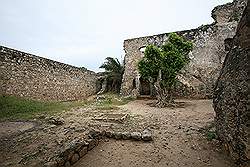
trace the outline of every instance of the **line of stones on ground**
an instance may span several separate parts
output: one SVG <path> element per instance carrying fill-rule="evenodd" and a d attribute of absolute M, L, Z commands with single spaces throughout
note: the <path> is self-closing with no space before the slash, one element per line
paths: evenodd
<path fill-rule="evenodd" d="M 99 144 L 99 140 L 106 137 L 108 138 L 112 138 L 118 140 L 126 140 L 147 141 L 151 141 L 153 140 L 151 131 L 147 129 L 146 129 L 142 132 L 131 132 L 133 133 L 125 132 L 119 132 L 105 131 L 91 130 L 86 141 L 81 141 L 78 139 L 76 139 L 71 142 L 65 147 L 58 151 L 58 153 L 47 162 L 44 163 L 44 167 L 60 167 L 65 166 L 63 167 L 68 167 L 74 164 L 81 158 L 85 155 L 87 154 L 87 152 L 91 150 Z"/>

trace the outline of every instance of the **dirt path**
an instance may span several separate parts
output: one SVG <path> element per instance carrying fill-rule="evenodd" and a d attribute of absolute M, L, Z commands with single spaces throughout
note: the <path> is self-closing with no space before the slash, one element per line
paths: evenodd
<path fill-rule="evenodd" d="M 0 122 L 0 167 L 15 167 L 32 166 L 36 167 L 43 166 L 44 161 L 54 156 L 56 152 L 65 147 L 73 140 L 78 139 L 84 140 L 92 129 L 109 131 L 114 132 L 141 132 L 146 129 L 153 131 L 153 141 L 147 143 L 140 141 L 123 140 L 103 139 L 98 146 L 77 162 L 73 167 L 150 167 L 159 167 L 166 166 L 175 167 L 179 166 L 192 167 L 234 167 L 232 162 L 227 157 L 220 149 L 216 140 L 208 141 L 207 138 L 201 130 L 210 125 L 214 118 L 214 114 L 211 101 L 207 100 L 182 100 L 178 101 L 184 106 L 181 108 L 167 108 L 161 109 L 150 106 L 151 100 L 135 100 L 125 105 L 117 107 L 113 109 L 107 108 L 100 108 L 95 104 L 88 106 L 73 108 L 54 117 L 65 120 L 63 124 L 57 125 L 51 124 L 50 117 L 37 120 L 33 122 Z"/>
<path fill-rule="evenodd" d="M 148 128 L 153 131 L 153 142 L 145 143 L 141 142 L 120 140 L 120 141 L 106 139 L 100 142 L 101 143 L 73 166 L 76 167 L 139 167 L 159 167 L 166 166 L 175 167 L 179 166 L 194 167 L 204 167 L 208 166 L 219 167 L 233 167 L 233 163 L 226 157 L 216 145 L 218 145 L 217 141 L 208 141 L 204 135 L 198 131 L 212 123 L 214 116 L 211 100 L 194 100 L 190 101 L 186 100 L 181 100 L 181 102 L 185 102 L 185 107 L 172 109 L 168 108 L 162 109 L 151 107 L 146 104 L 152 101 L 137 100 L 122 106 L 122 109 L 128 113 L 133 117 L 135 122 L 130 123 L 131 127 L 138 130 Z"/>

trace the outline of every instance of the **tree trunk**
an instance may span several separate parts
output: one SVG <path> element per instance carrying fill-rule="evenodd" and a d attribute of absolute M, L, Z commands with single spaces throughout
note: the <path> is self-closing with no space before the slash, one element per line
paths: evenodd
<path fill-rule="evenodd" d="M 159 75 L 156 82 L 154 84 L 155 89 L 157 94 L 156 97 L 157 97 L 157 101 L 156 106 L 161 108 L 169 106 L 173 106 L 174 104 L 173 95 L 172 97 L 172 92 L 171 88 L 162 88 L 160 84 L 161 78 L 161 69 L 159 72 Z"/>

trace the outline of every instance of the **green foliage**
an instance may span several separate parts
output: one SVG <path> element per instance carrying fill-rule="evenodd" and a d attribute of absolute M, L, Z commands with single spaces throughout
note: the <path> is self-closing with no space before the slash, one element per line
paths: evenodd
<path fill-rule="evenodd" d="M 215 126 L 215 122 L 211 121 L 213 122 L 208 123 L 205 127 L 200 128 L 198 131 L 202 133 L 204 137 L 206 137 L 207 140 L 212 141 L 214 139 L 218 139 L 218 135 L 217 137 Z"/>
<path fill-rule="evenodd" d="M 209 131 L 206 133 L 207 139 L 207 140 L 212 141 L 213 139 L 217 139 L 217 136 L 215 131 Z"/>
<path fill-rule="evenodd" d="M 141 77 L 150 81 L 151 82 L 156 82 L 160 68 L 161 64 L 162 56 L 161 52 L 159 48 L 153 45 L 148 45 L 150 46 L 147 46 L 144 54 L 144 58 L 139 62 L 138 66 Z"/>
<path fill-rule="evenodd" d="M 176 80 L 177 75 L 181 70 L 189 61 L 188 57 L 188 53 L 192 50 L 193 46 L 192 42 L 187 41 L 183 38 L 175 33 L 170 33 L 169 36 L 168 41 L 163 45 L 160 48 L 156 46 L 152 45 L 147 46 L 145 51 L 145 55 L 141 61 L 139 62 L 138 66 L 141 77 L 149 81 L 154 84 L 157 80 L 159 76 L 159 71 L 161 71 L 161 76 L 160 85 L 162 89 L 172 89 L 173 87 L 176 83 L 177 79 Z"/>
<path fill-rule="evenodd" d="M 108 90 L 117 92 L 121 89 L 120 88 L 122 82 L 122 78 L 124 71 L 124 67 L 119 61 L 117 58 L 108 57 L 107 56 L 106 61 L 99 67 L 105 69 L 105 73 L 108 84 L 109 86 L 110 84 L 110 89 Z"/>
<path fill-rule="evenodd" d="M 91 106 L 97 109 L 104 110 L 118 109 L 118 106 L 126 104 L 130 101 L 134 99 L 130 98 L 126 98 L 113 94 L 105 94 L 105 99 L 102 100 L 97 102 L 94 99 L 90 100 L 77 101 L 61 102 L 52 101 L 50 102 L 46 102 L 28 99 L 18 97 L 10 96 L 0 96 L 0 120 L 13 119 L 31 119 L 39 117 L 41 115 L 51 115 L 58 114 L 64 111 L 66 111 L 72 108 L 79 107 L 89 107 Z"/>

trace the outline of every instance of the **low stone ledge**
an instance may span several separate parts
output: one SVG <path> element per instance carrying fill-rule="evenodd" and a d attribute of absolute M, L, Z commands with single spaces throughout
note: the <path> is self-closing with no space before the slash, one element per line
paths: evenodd
<path fill-rule="evenodd" d="M 94 145 L 96 141 L 97 143 L 98 141 L 98 139 L 107 138 L 112 138 L 118 140 L 136 140 L 141 141 L 139 140 L 146 141 L 152 141 L 153 139 L 152 135 L 152 131 L 148 129 L 146 129 L 141 132 L 122 132 L 106 131 L 102 131 L 94 130 L 90 131 L 89 136 L 90 139 L 89 139 L 91 142 L 91 138 Z"/>
<path fill-rule="evenodd" d="M 68 167 L 76 163 L 81 158 L 85 155 L 86 155 L 88 151 L 92 150 L 94 147 L 98 145 L 99 141 L 98 139 L 89 138 L 85 140 L 82 140 L 78 139 L 74 140 L 57 152 L 55 157 L 51 158 L 49 162 L 45 162 L 44 165 L 44 167 L 60 167 L 65 166 L 63 167 Z"/>
<path fill-rule="evenodd" d="M 83 140 L 79 139 L 72 140 L 69 144 L 64 147 L 57 152 L 55 157 L 51 158 L 49 161 L 44 163 L 44 167 L 60 167 L 65 166 L 63 167 L 68 167 L 74 164 L 84 156 L 91 150 L 99 144 L 99 140 L 103 138 L 112 138 L 118 140 L 126 140 L 147 141 L 151 141 L 153 140 L 151 131 L 149 130 L 145 130 L 142 132 L 131 132 L 133 133 L 127 132 L 121 132 L 105 131 L 91 130 L 89 133 L 88 138 Z"/>

